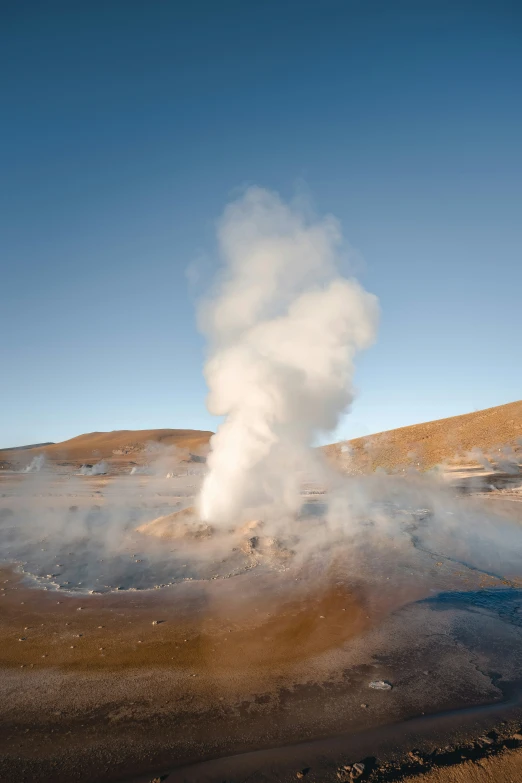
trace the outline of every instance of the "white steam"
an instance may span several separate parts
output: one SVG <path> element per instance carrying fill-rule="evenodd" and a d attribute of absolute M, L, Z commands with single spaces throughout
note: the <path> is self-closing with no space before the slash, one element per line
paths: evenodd
<path fill-rule="evenodd" d="M 22 472 L 27 473 L 39 472 L 43 467 L 45 463 L 45 457 L 42 453 L 38 455 L 34 456 L 30 463 L 26 465 Z"/>
<path fill-rule="evenodd" d="M 276 194 L 253 187 L 238 201 L 228 206 L 220 223 L 218 237 L 225 268 L 215 295 L 202 309 L 202 326 L 209 339 L 210 354 L 204 371 L 209 388 L 208 409 L 213 414 L 227 417 L 212 440 L 209 468 L 200 496 L 201 518 L 217 523 L 233 522 L 248 512 L 294 514 L 300 506 L 300 470 L 311 462 L 311 445 L 319 434 L 332 431 L 353 400 L 354 355 L 374 342 L 378 317 L 378 299 L 364 290 L 355 280 L 341 278 L 338 269 L 342 241 L 338 224 L 334 219 L 310 220 L 300 211 L 283 203 Z"/>
<path fill-rule="evenodd" d="M 104 475 L 108 472 L 108 463 L 103 460 L 93 465 L 82 465 L 79 471 L 81 475 L 89 476 Z"/>

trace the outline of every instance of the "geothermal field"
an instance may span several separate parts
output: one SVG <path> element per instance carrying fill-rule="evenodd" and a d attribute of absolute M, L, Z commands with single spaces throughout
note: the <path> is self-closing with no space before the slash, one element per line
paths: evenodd
<path fill-rule="evenodd" d="M 290 780 L 307 767 L 309 780 L 337 780 L 340 767 L 362 761 L 369 779 L 384 780 L 466 757 L 497 764 L 520 743 L 522 481 L 519 450 L 511 449 L 509 464 L 483 451 L 481 461 L 423 473 L 413 469 L 350 475 L 345 450 L 342 461 L 324 462 L 322 482 L 302 475 L 299 511 L 282 523 L 253 518 L 228 527 L 201 521 L 196 506 L 207 474 L 208 433 L 192 441 L 195 452 L 180 445 L 139 444 L 140 433 L 109 433 L 105 439 L 108 452 L 100 473 L 82 467 L 76 458 L 92 436 L 34 450 L 2 453 L 11 461 L 0 471 L 1 593 L 1 780 L 150 780 L 168 773 L 171 780 Z M 489 428 L 515 412 L 520 428 L 522 403 L 485 412 Z M 25 472 L 34 451 L 43 456 L 36 467 Z M 188 436 L 173 431 L 170 436 L 181 444 Z"/>
<path fill-rule="evenodd" d="M 342 274 L 341 236 L 336 220 L 311 220 L 273 194 L 254 188 L 227 208 L 217 231 L 224 266 L 213 291 L 200 307 L 200 326 L 209 343 L 205 373 L 209 411 L 219 417 L 216 433 L 181 430 L 114 431 L 0 452 L 0 777 L 3 781 L 291 781 L 408 780 L 422 774 L 425 781 L 518 780 L 522 735 L 522 402 L 322 447 L 352 403 L 355 356 L 377 339 L 378 302 L 352 278 Z"/>

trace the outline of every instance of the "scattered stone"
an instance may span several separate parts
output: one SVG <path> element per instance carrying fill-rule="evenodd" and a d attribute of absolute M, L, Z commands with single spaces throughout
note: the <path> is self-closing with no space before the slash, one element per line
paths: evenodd
<path fill-rule="evenodd" d="M 369 683 L 369 687 L 373 689 L 387 691 L 391 690 L 393 686 L 388 682 L 383 680 L 378 680 L 380 681 L 373 681 Z"/>
<path fill-rule="evenodd" d="M 363 703 L 359 706 L 362 706 L 360 707 L 364 709 L 368 708 L 368 705 L 364 703 Z"/>
<path fill-rule="evenodd" d="M 26 639 L 26 637 L 21 637 L 20 636 L 19 641 L 25 641 Z"/>
<path fill-rule="evenodd" d="M 338 780 L 342 783 L 348 783 L 351 779 L 351 765 L 345 765 L 338 768 L 337 772 L 337 776 Z"/>
<path fill-rule="evenodd" d="M 296 773 L 297 778 L 300 779 L 304 778 L 308 773 L 310 770 L 310 768 L 304 768 Z"/>

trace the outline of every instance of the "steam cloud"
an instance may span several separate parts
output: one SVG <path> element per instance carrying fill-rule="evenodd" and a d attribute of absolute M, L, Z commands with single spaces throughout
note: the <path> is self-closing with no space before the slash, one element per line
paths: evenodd
<path fill-rule="evenodd" d="M 82 475 L 89 476 L 103 475 L 107 473 L 108 469 L 108 465 L 105 461 L 101 461 L 93 465 L 84 465 L 80 468 L 80 472 Z"/>
<path fill-rule="evenodd" d="M 28 465 L 27 464 L 23 470 L 24 474 L 25 473 L 39 472 L 45 464 L 45 459 L 44 455 L 40 454 L 35 456 Z"/>
<path fill-rule="evenodd" d="M 218 237 L 224 268 L 215 295 L 204 303 L 201 313 L 202 328 L 208 337 L 210 350 L 204 373 L 209 387 L 208 411 L 226 419 L 212 440 L 208 466 L 199 501 L 201 518 L 214 523 L 229 523 L 251 514 L 295 515 L 300 506 L 300 472 L 313 461 L 311 446 L 319 434 L 332 431 L 353 400 L 354 355 L 374 342 L 378 319 L 378 301 L 353 279 L 345 279 L 338 273 L 343 241 L 338 223 L 334 218 L 310 219 L 300 210 L 282 202 L 278 195 L 259 188 L 250 188 L 240 200 L 228 205 L 219 224 Z"/>

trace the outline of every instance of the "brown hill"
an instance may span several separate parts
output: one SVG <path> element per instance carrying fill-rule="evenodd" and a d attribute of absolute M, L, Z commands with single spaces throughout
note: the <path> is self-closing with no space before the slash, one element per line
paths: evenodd
<path fill-rule="evenodd" d="M 54 442 L 45 442 L 41 443 L 29 444 L 27 445 L 14 447 L 0 448 L 0 454 L 3 454 L 5 452 L 13 452 L 33 449 L 41 447 L 50 445 L 54 445 Z"/>
<path fill-rule="evenodd" d="M 381 466 L 389 472 L 410 465 L 426 470 L 444 462 L 470 463 L 477 460 L 469 452 L 479 450 L 488 455 L 507 445 L 522 451 L 522 400 L 512 403 L 458 416 L 392 430 L 324 447 L 326 455 L 345 470 L 356 473 L 370 472 Z M 2 450 L 0 462 L 5 467 L 25 465 L 37 454 L 44 454 L 49 461 L 79 464 L 106 460 L 117 463 L 139 463 L 145 460 L 145 451 L 150 444 L 173 446 L 193 455 L 205 454 L 212 433 L 208 431 L 173 429 L 151 429 L 147 430 L 125 430 L 84 434 L 63 442 L 22 449 Z"/>
<path fill-rule="evenodd" d="M 118 462 L 140 462 L 139 457 L 151 443 L 169 447 L 174 446 L 183 450 L 197 454 L 205 450 L 213 433 L 207 431 L 176 429 L 152 429 L 148 430 L 126 430 L 107 432 L 94 432 L 75 437 L 66 441 L 33 448 L 24 449 L 22 453 L 16 450 L 2 452 L 2 460 L 17 464 L 23 459 L 24 463 L 37 454 L 44 454 L 47 460 L 55 462 L 61 461 L 79 463 L 107 460 Z"/>
<path fill-rule="evenodd" d="M 357 473 L 370 472 L 380 467 L 388 471 L 396 470 L 409 465 L 422 469 L 428 469 L 444 462 L 470 463 L 476 461 L 478 455 L 469 454 L 480 449 L 485 455 L 509 445 L 520 451 L 522 444 L 522 400 L 515 402 L 467 414 L 405 427 L 326 446 L 324 450 L 328 457 L 350 472 Z"/>

